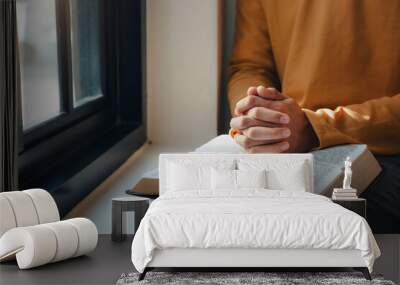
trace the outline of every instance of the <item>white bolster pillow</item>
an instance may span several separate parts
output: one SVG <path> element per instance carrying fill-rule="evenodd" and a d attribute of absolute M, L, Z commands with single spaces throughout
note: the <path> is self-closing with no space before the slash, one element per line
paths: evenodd
<path fill-rule="evenodd" d="M 39 224 L 54 222 L 60 220 L 60 218 L 57 206 L 52 196 L 46 191 L 42 189 L 29 189 L 22 192 L 29 195 L 32 200 L 35 207 L 36 212 L 38 216 Z"/>
<path fill-rule="evenodd" d="M 0 195 L 0 237 L 8 230 L 16 227 L 16 220 L 10 203 L 9 200 L 4 197 L 4 196 Z"/>
<path fill-rule="evenodd" d="M 11 207 L 12 211 L 17 227 L 22 227 L 35 225 L 39 223 L 38 216 L 34 205 L 32 200 L 29 195 L 21 191 L 14 191 L 10 192 L 4 192 L 0 194 L 9 202 Z"/>
<path fill-rule="evenodd" d="M 0 261 L 8 260 L 16 256 L 17 262 L 20 269 L 27 269 L 77 256 L 83 255 L 95 249 L 98 239 L 98 234 L 96 226 L 90 220 L 83 218 L 74 218 L 74 219 L 32 226 L 14 228 L 6 232 L 0 239 Z"/>
<path fill-rule="evenodd" d="M 46 191 L 42 189 L 31 189 L 29 190 L 4 192 L 0 193 L 0 237 L 9 230 L 16 227 L 23 227 L 52 222 L 59 221 L 60 219 L 59 213 L 55 202 L 51 195 Z"/>

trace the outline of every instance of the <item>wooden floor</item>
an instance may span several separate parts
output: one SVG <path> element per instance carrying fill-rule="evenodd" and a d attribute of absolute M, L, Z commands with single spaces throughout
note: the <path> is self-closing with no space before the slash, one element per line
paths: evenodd
<path fill-rule="evenodd" d="M 95 251 L 86 256 L 84 256 L 27 270 L 19 270 L 15 261 L 0 264 L 0 285 L 42 284 L 115 284 L 122 273 L 131 272 L 135 270 L 132 264 L 130 256 L 130 249 L 133 236 L 128 237 L 124 242 L 118 243 L 112 242 L 110 235 L 100 235 L 98 245 Z"/>

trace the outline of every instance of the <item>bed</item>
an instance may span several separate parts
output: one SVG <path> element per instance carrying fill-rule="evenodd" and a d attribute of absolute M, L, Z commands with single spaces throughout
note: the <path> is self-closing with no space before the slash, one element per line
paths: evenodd
<path fill-rule="evenodd" d="M 132 261 L 136 269 L 141 273 L 138 279 L 143 279 L 148 270 L 161 267 L 208 267 L 260 268 L 273 267 L 350 267 L 361 270 L 366 278 L 370 280 L 374 261 L 381 254 L 366 220 L 323 196 L 313 194 L 313 160 L 311 154 L 192 154 L 161 154 L 159 161 L 160 185 L 160 197 L 153 202 L 142 220 L 132 243 Z"/>

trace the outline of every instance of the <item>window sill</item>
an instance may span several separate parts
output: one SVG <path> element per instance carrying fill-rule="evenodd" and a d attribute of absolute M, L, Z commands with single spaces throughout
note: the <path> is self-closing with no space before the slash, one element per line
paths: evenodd
<path fill-rule="evenodd" d="M 54 168 L 46 175 L 42 177 L 35 183 L 38 187 L 43 188 L 50 192 L 56 201 L 61 216 L 64 216 L 68 212 L 112 173 L 136 150 L 146 141 L 145 128 L 142 126 L 138 127 L 131 125 L 122 125 L 114 128 L 104 134 L 101 138 L 74 151 L 61 164 Z M 81 141 L 85 141 L 84 136 Z"/>

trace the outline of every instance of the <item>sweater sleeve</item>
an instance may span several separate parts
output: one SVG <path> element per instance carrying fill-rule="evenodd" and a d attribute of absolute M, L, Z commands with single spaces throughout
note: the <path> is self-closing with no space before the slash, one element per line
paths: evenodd
<path fill-rule="evenodd" d="M 315 111 L 303 109 L 319 139 L 320 145 L 320 149 L 334 145 L 353 143 L 360 143 L 367 144 L 369 149 L 374 153 L 387 154 L 391 154 L 400 153 L 400 94 L 390 97 L 382 97 L 378 99 L 369 100 L 363 103 L 337 107 L 333 110 L 325 108 L 322 108 Z"/>
<path fill-rule="evenodd" d="M 242 98 L 246 96 L 247 89 L 252 86 L 262 85 L 268 87 L 274 87 L 279 89 L 280 85 L 275 66 L 265 15 L 263 8 L 259 0 L 238 0 L 237 5 L 235 40 L 228 72 L 229 72 L 228 95 L 231 112 L 233 114 L 236 103 Z"/>
<path fill-rule="evenodd" d="M 388 96 L 370 100 L 360 103 L 337 107 L 334 109 L 322 108 L 315 110 L 303 109 L 315 132 L 320 142 L 320 148 L 341 144 L 358 143 L 367 144 L 370 150 L 375 153 L 386 154 L 400 153 L 400 94 L 386 94 Z M 280 82 L 273 54 L 265 9 L 260 0 L 237 0 L 236 32 L 233 50 L 229 68 L 228 96 L 232 115 L 236 104 L 240 99 L 246 96 L 247 89 L 251 86 L 263 85 L 267 87 L 274 87 L 280 91 Z"/>

